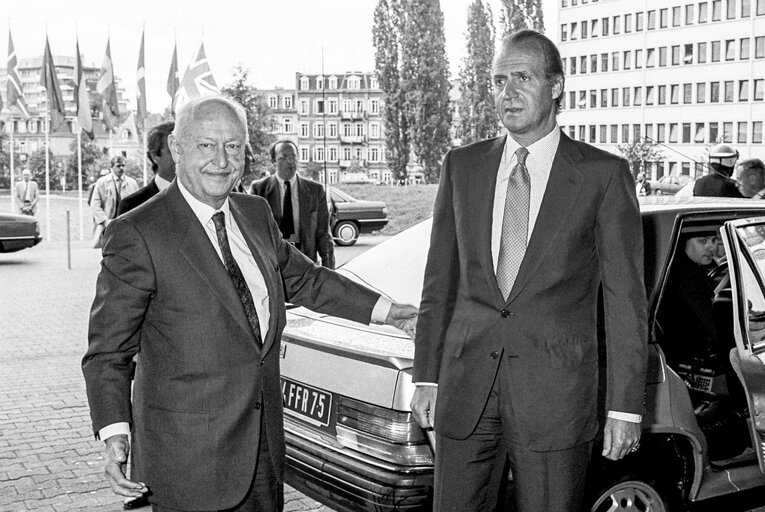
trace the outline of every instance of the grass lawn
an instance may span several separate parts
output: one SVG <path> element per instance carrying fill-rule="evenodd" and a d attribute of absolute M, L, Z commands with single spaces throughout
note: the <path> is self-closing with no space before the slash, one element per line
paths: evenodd
<path fill-rule="evenodd" d="M 359 200 L 381 201 L 387 203 L 389 224 L 379 232 L 386 235 L 393 235 L 432 216 L 432 212 L 438 185 L 416 185 L 406 186 L 347 184 L 336 184 L 332 185 Z"/>

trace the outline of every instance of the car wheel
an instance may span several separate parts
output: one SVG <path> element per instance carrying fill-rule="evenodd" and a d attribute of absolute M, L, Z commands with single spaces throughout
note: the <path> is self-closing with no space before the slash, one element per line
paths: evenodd
<path fill-rule="evenodd" d="M 656 487 L 650 483 L 636 478 L 629 477 L 607 487 L 597 498 L 591 508 L 591 512 L 666 512 L 670 510 L 665 499 Z"/>
<path fill-rule="evenodd" d="M 342 246 L 351 246 L 355 244 L 359 235 L 359 229 L 355 223 L 351 221 L 341 221 L 336 224 L 333 231 L 334 239 L 336 244 Z"/>
<path fill-rule="evenodd" d="M 663 193 L 661 189 L 657 189 L 652 193 L 655 195 L 659 196 L 663 195 Z"/>

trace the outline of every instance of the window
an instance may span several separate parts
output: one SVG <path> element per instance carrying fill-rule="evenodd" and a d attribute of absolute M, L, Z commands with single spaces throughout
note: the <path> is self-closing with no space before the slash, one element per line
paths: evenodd
<path fill-rule="evenodd" d="M 351 148 L 349 147 L 342 147 L 342 160 L 344 160 L 348 161 L 352 159 L 352 155 Z"/>
<path fill-rule="evenodd" d="M 309 88 L 309 78 L 305 76 L 304 76 L 300 78 L 300 89 L 303 90 L 308 90 Z"/>
<path fill-rule="evenodd" d="M 721 19 L 721 0 L 712 0 L 712 21 L 720 21 Z"/>
<path fill-rule="evenodd" d="M 631 52 L 632 51 L 628 50 L 623 52 L 623 62 L 624 70 L 629 70 L 631 66 Z"/>
<path fill-rule="evenodd" d="M 762 121 L 756 121 L 752 123 L 752 144 L 761 144 L 763 141 L 762 133 L 763 123 Z M 765 1 L 762 2 L 765 3 Z"/>
<path fill-rule="evenodd" d="M 310 155 L 308 147 L 301 147 L 300 150 L 300 161 L 305 162 L 309 161 L 309 155 Z"/>
<path fill-rule="evenodd" d="M 609 34 L 609 21 L 611 20 L 607 17 L 601 19 L 601 32 L 603 36 L 608 36 Z"/>
<path fill-rule="evenodd" d="M 344 99 L 343 102 L 343 111 L 344 113 L 348 113 L 352 112 L 352 103 L 350 99 Z"/>
<path fill-rule="evenodd" d="M 355 76 L 352 76 L 348 78 L 346 83 L 347 89 L 352 90 L 356 90 L 360 89 L 361 83 L 361 81 L 359 77 Z"/>
<path fill-rule="evenodd" d="M 576 100 L 575 91 L 569 91 L 569 100 L 568 104 L 570 109 L 575 109 L 576 107 Z"/>
<path fill-rule="evenodd" d="M 719 82 L 711 82 L 710 85 L 710 103 L 715 103 L 719 102 L 720 85 Z"/>
<path fill-rule="evenodd" d="M 283 109 L 292 109 L 293 107 L 293 99 L 291 95 L 284 95 L 282 98 Z"/>
<path fill-rule="evenodd" d="M 605 53 L 601 54 L 601 71 L 603 72 L 607 72 L 609 67 L 609 55 L 608 53 Z"/>
<path fill-rule="evenodd" d="M 324 80 L 323 76 L 317 76 L 316 79 L 316 89 L 319 90 L 323 90 L 324 88 Z"/>
<path fill-rule="evenodd" d="M 629 87 L 626 87 L 622 88 L 622 105 L 626 107 L 626 106 L 630 106 L 630 89 Z"/>
<path fill-rule="evenodd" d="M 675 45 L 671 47 L 672 51 L 671 63 L 674 67 L 675 66 L 680 64 L 680 47 L 679 45 Z"/>
<path fill-rule="evenodd" d="M 635 14 L 636 18 L 636 24 L 635 28 L 636 32 L 638 32 L 643 31 L 644 27 L 644 14 L 643 12 L 639 12 Z"/>
<path fill-rule="evenodd" d="M 348 137 L 352 136 L 352 127 L 350 123 L 343 123 L 343 132 L 342 136 L 344 137 Z"/>
<path fill-rule="evenodd" d="M 754 79 L 754 82 L 753 91 L 754 89 L 753 98 L 754 101 L 762 101 L 764 97 L 765 91 L 765 79 Z"/>
<path fill-rule="evenodd" d="M 575 40 L 577 39 L 577 35 L 578 23 L 576 22 L 572 22 L 571 25 L 570 36 L 571 40 Z"/>
<path fill-rule="evenodd" d="M 590 58 L 590 72 L 595 74 L 598 70 L 598 56 L 596 55 L 591 55 Z"/>
<path fill-rule="evenodd" d="M 587 107 L 586 95 L 586 91 L 582 90 L 583 91 L 579 91 L 579 100 L 577 104 L 578 108 L 582 109 Z"/>
<path fill-rule="evenodd" d="M 727 7 L 726 14 L 726 19 L 735 19 L 736 15 L 736 0 L 726 0 Z"/>
<path fill-rule="evenodd" d="M 354 110 L 352 111 L 359 113 L 364 112 L 365 108 L 364 107 L 364 100 L 360 99 L 356 99 L 354 103 Z"/>
<path fill-rule="evenodd" d="M 698 23 L 706 23 L 708 20 L 708 6 L 707 2 L 701 2 L 698 6 Z"/>
<path fill-rule="evenodd" d="M 590 21 L 590 31 L 591 37 L 597 37 L 598 35 L 598 21 L 599 20 L 595 19 Z"/>
<path fill-rule="evenodd" d="M 629 34 L 632 30 L 632 14 L 625 14 L 624 17 L 624 32 Z"/>
<path fill-rule="evenodd" d="M 301 115 L 308 115 L 309 107 L 309 100 L 307 99 L 301 99 L 300 102 L 300 109 L 299 111 Z"/>
<path fill-rule="evenodd" d="M 735 40 L 725 40 L 725 61 L 731 61 L 735 59 Z"/>
<path fill-rule="evenodd" d="M 581 56 L 580 59 L 580 73 L 584 74 L 587 73 L 587 57 L 585 56 Z"/>
<path fill-rule="evenodd" d="M 629 141 L 629 126 L 628 124 L 624 124 L 622 125 L 621 126 L 621 130 L 622 134 L 621 135 L 622 139 L 622 143 L 628 143 Z"/>
<path fill-rule="evenodd" d="M 380 135 L 380 124 L 378 123 L 370 123 L 369 127 L 370 129 L 370 138 L 375 139 L 379 139 Z"/>
<path fill-rule="evenodd" d="M 667 65 L 667 47 L 660 47 L 659 50 L 659 67 L 663 67 Z"/>
<path fill-rule="evenodd" d="M 633 124 L 633 141 L 639 141 L 641 138 L 641 125 L 639 124 Z"/>
<path fill-rule="evenodd" d="M 336 76 L 332 76 L 329 80 L 329 89 L 334 90 L 338 89 L 337 88 L 338 80 Z"/>
<path fill-rule="evenodd" d="M 724 81 L 724 102 L 734 102 L 734 81 Z"/>
<path fill-rule="evenodd" d="M 659 10 L 659 24 L 660 28 L 666 28 L 668 24 L 668 8 L 664 8 Z"/>
<path fill-rule="evenodd" d="M 592 143 L 596 143 L 596 132 L 597 126 L 593 125 L 589 125 L 589 142 Z"/>
<path fill-rule="evenodd" d="M 578 135 L 578 140 L 583 141 L 585 141 L 585 131 L 586 127 L 584 125 L 580 125 L 578 128 L 579 136 Z"/>
<path fill-rule="evenodd" d="M 646 86 L 646 99 L 645 104 L 648 105 L 653 105 L 654 103 L 654 87 L 652 86 Z"/>
<path fill-rule="evenodd" d="M 278 99 L 277 95 L 269 95 L 268 98 L 268 104 L 269 108 L 274 109 L 278 108 Z"/>
<path fill-rule="evenodd" d="M 756 9 L 756 15 L 760 16 L 761 15 L 765 15 L 765 0 L 757 0 Z"/>
<path fill-rule="evenodd" d="M 732 142 L 732 138 L 733 124 L 732 122 L 724 122 L 723 125 L 723 142 L 728 142 L 728 143 Z"/>
<path fill-rule="evenodd" d="M 693 62 L 693 44 L 685 44 L 684 46 L 684 50 L 683 63 L 686 64 L 692 64 Z"/>
<path fill-rule="evenodd" d="M 681 22 L 681 8 L 680 6 L 676 6 L 672 8 L 672 27 L 676 27 L 680 26 Z"/>
<path fill-rule="evenodd" d="M 325 112 L 324 106 L 325 108 L 324 100 L 320 99 L 319 99 L 315 101 L 314 112 L 317 114 L 324 114 Z"/>
<path fill-rule="evenodd" d="M 699 103 L 705 103 L 706 101 L 706 83 L 702 82 L 696 84 L 696 102 Z"/>
<path fill-rule="evenodd" d="M 654 10 L 650 10 L 647 14 L 647 30 L 653 30 L 655 29 L 656 21 L 656 11 Z"/>
<path fill-rule="evenodd" d="M 319 122 L 317 122 L 313 124 L 313 134 L 314 138 L 323 138 L 325 130 L 324 129 L 324 124 Z"/>
<path fill-rule="evenodd" d="M 613 16 L 612 21 L 613 19 L 613 34 L 617 36 L 620 32 L 620 26 L 621 20 L 620 16 L 616 15 L 618 16 Z"/>
<path fill-rule="evenodd" d="M 613 124 L 615 125 L 610 125 L 610 143 L 618 143 L 618 125 Z"/>
<path fill-rule="evenodd" d="M 331 162 L 336 162 L 338 159 L 338 148 L 335 146 L 329 146 L 328 149 L 328 161 Z"/>
<path fill-rule="evenodd" d="M 636 49 L 635 52 L 635 68 L 637 69 L 641 69 L 643 64 L 643 50 L 641 49 Z"/>
<path fill-rule="evenodd" d="M 670 103 L 673 104 L 678 104 L 679 102 L 679 85 L 677 84 L 674 84 L 670 85 Z"/>
<path fill-rule="evenodd" d="M 741 38 L 739 48 L 739 58 L 742 60 L 748 60 L 750 53 L 750 38 Z"/>
<path fill-rule="evenodd" d="M 600 92 L 600 107 L 604 108 L 608 107 L 608 90 L 606 89 L 601 89 Z"/>
<path fill-rule="evenodd" d="M 642 87 L 637 86 L 639 87 L 634 87 L 633 100 L 633 104 L 634 106 L 638 106 L 642 105 Z"/>
<path fill-rule="evenodd" d="M 648 137 L 649 139 L 653 139 L 653 124 L 646 124 L 645 127 L 645 137 Z"/>
<path fill-rule="evenodd" d="M 307 138 L 309 135 L 309 123 L 305 122 L 301 122 L 300 125 L 300 137 L 303 138 Z"/>
<path fill-rule="evenodd" d="M 317 146 L 313 148 L 314 150 L 314 160 L 318 162 L 323 162 L 324 160 L 324 147 L 322 146 Z"/>
<path fill-rule="evenodd" d="M 666 104 L 666 87 L 665 85 L 661 85 L 659 86 L 658 87 L 658 105 L 662 105 Z"/>
<path fill-rule="evenodd" d="M 678 124 L 676 123 L 670 123 L 669 126 L 669 135 L 668 142 L 673 143 L 677 143 L 678 141 Z"/>
<path fill-rule="evenodd" d="M 747 102 L 749 99 L 748 91 L 748 87 L 749 81 L 747 80 L 740 80 L 738 90 L 738 101 Z"/>
<path fill-rule="evenodd" d="M 596 108 L 597 106 L 597 91 L 593 90 L 590 90 L 589 94 L 590 98 L 590 108 Z"/>
<path fill-rule="evenodd" d="M 694 142 L 699 143 L 703 143 L 704 141 L 704 127 L 705 127 L 704 123 L 696 123 L 695 125 Z"/>
<path fill-rule="evenodd" d="M 765 58 L 765 36 L 759 36 L 755 38 L 755 58 Z"/>
<path fill-rule="evenodd" d="M 687 84 L 683 84 L 683 104 L 688 104 L 692 103 L 692 84 L 690 83 L 685 83 Z"/>
<path fill-rule="evenodd" d="M 380 103 L 379 99 L 373 99 L 370 99 L 370 114 L 376 115 L 379 114 L 380 110 L 379 109 Z"/>
<path fill-rule="evenodd" d="M 692 4 L 687 4 L 685 7 L 685 24 L 688 25 L 692 25 L 694 21 L 694 5 Z"/>
<path fill-rule="evenodd" d="M 581 26 L 580 35 L 581 39 L 586 39 L 588 36 L 588 23 L 586 20 L 582 20 L 584 21 L 581 21 Z"/>
<path fill-rule="evenodd" d="M 653 48 L 648 48 L 646 51 L 646 67 L 649 68 L 653 68 L 655 65 L 655 49 Z"/>
<path fill-rule="evenodd" d="M 741 17 L 743 18 L 750 17 L 751 11 L 751 9 L 750 0 L 742 0 L 741 3 Z"/>
<path fill-rule="evenodd" d="M 375 90 L 379 89 L 379 82 L 376 76 L 371 76 L 369 79 L 369 85 L 370 89 L 374 89 Z"/>
<path fill-rule="evenodd" d="M 620 69 L 620 58 L 619 60 L 620 55 L 619 52 L 613 52 L 612 55 L 612 70 L 615 71 L 619 71 Z"/>
<path fill-rule="evenodd" d="M 737 122 L 737 136 L 736 138 L 738 143 L 747 143 L 747 122 Z"/>
<path fill-rule="evenodd" d="M 712 54 L 711 58 L 711 62 L 718 62 L 720 61 L 720 57 L 721 45 L 720 41 L 713 41 L 711 45 L 711 50 Z"/>
<path fill-rule="evenodd" d="M 288 134 L 293 133 L 293 129 L 292 120 L 291 118 L 283 118 L 282 125 L 282 132 L 286 134 Z"/>
<path fill-rule="evenodd" d="M 702 42 L 697 44 L 697 62 L 700 63 L 706 63 L 707 59 L 707 44 L 706 42 Z"/>
<path fill-rule="evenodd" d="M 576 67 L 577 62 L 576 57 L 571 57 L 570 62 L 570 74 L 573 75 L 577 73 L 577 65 Z"/>
<path fill-rule="evenodd" d="M 372 162 L 378 162 L 379 160 L 379 148 L 375 147 L 370 147 L 369 150 L 369 161 Z"/>
<path fill-rule="evenodd" d="M 332 122 L 327 124 L 328 137 L 332 138 L 336 138 L 338 135 L 338 126 L 336 122 Z"/>
<path fill-rule="evenodd" d="M 612 88 L 611 91 L 611 106 L 614 107 L 618 107 L 619 105 L 619 89 L 617 88 Z"/>
<path fill-rule="evenodd" d="M 364 125 L 359 123 L 354 125 L 355 131 L 354 135 L 357 137 L 360 137 L 364 135 Z"/>
<path fill-rule="evenodd" d="M 561 24 L 561 42 L 566 42 L 568 39 L 568 25 L 566 24 Z"/>
<path fill-rule="evenodd" d="M 683 123 L 682 126 L 682 143 L 690 143 L 691 141 L 691 123 Z"/>
<path fill-rule="evenodd" d="M 327 112 L 330 114 L 337 114 L 338 110 L 338 100 L 335 98 L 330 98 L 332 99 L 327 100 Z"/>
<path fill-rule="evenodd" d="M 715 143 L 719 140 L 718 123 L 716 122 L 710 122 L 709 125 L 709 137 L 708 141 L 711 143 Z"/>
<path fill-rule="evenodd" d="M 663 124 L 658 124 L 657 127 L 657 136 L 656 138 L 657 142 L 661 142 L 661 143 L 665 142 L 666 136 L 666 126 Z"/>

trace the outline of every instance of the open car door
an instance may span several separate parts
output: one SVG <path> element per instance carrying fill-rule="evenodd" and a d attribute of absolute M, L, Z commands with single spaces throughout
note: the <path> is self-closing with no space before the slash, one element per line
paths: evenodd
<path fill-rule="evenodd" d="M 744 219 L 727 222 L 721 229 L 727 256 L 732 290 L 734 337 L 737 345 L 730 353 L 731 364 L 742 384 L 748 405 L 750 429 L 752 444 L 757 454 L 760 470 L 765 474 L 765 217 L 751 219 Z"/>

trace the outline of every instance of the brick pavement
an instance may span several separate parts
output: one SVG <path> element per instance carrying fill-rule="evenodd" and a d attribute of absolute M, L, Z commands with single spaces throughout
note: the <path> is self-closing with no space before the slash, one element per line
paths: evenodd
<path fill-rule="evenodd" d="M 0 396 L 0 512 L 35 510 L 43 512 L 80 511 L 121 511 L 121 500 L 112 493 L 102 475 L 103 468 L 102 445 L 92 437 L 80 361 L 85 349 L 88 312 L 93 298 L 100 257 L 99 251 L 90 249 L 88 242 L 73 242 L 72 269 L 67 271 L 66 243 L 45 241 L 36 247 L 11 254 L 0 254 Z M 285 491 L 285 511 L 328 512 L 332 510 L 288 487 Z M 52 218 L 59 219 L 63 217 L 59 211 Z"/>

